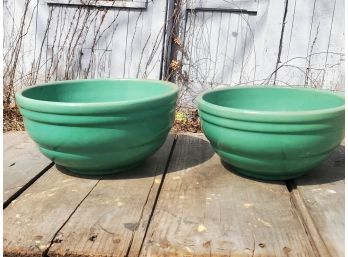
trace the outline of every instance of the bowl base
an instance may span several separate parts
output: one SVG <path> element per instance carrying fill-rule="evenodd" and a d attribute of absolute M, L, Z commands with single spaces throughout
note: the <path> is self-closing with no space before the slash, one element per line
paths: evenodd
<path fill-rule="evenodd" d="M 65 167 L 64 168 L 68 171 L 74 174 L 88 176 L 95 176 L 112 175 L 133 169 L 142 164 L 142 162 L 137 162 L 137 163 L 126 166 L 109 169 L 101 170 L 91 170 L 77 169 L 73 169 Z"/>
<path fill-rule="evenodd" d="M 301 176 L 305 174 L 306 172 L 306 171 L 293 174 L 289 175 L 267 175 L 257 174 L 256 172 L 242 169 L 229 164 L 231 168 L 231 171 L 240 175 L 245 176 L 251 178 L 262 180 L 281 181 L 279 180 L 285 181 L 283 180 L 288 180 L 296 178 Z"/>

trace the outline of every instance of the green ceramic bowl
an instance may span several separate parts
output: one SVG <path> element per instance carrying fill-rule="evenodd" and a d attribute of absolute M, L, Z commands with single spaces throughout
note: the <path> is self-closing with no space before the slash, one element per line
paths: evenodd
<path fill-rule="evenodd" d="M 236 87 L 207 92 L 198 98 L 198 106 L 203 130 L 218 155 L 226 162 L 234 167 L 236 171 L 244 175 L 260 179 L 281 180 L 289 179 L 303 175 L 307 171 L 313 168 L 326 158 L 333 149 L 339 145 L 344 136 L 344 97 L 327 91 L 304 88 L 270 87 Z"/>
<path fill-rule="evenodd" d="M 173 121 L 178 89 L 176 85 L 170 82 L 151 80 L 82 80 L 55 82 L 28 88 L 16 93 L 16 100 L 24 119 L 24 124 L 29 134 L 38 145 L 41 152 L 57 164 L 61 165 L 75 173 L 93 175 L 110 174 L 131 168 L 139 164 L 161 147 L 165 141 Z"/>

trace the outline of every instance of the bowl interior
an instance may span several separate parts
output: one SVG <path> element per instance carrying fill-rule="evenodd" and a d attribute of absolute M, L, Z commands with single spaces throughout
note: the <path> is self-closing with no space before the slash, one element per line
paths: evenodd
<path fill-rule="evenodd" d="M 238 109 L 260 111 L 300 111 L 319 110 L 338 107 L 344 105 L 344 98 L 329 92 L 300 88 L 293 88 L 262 87 L 258 88 L 232 88 L 210 92 L 202 96 L 204 101 L 219 106 Z"/>
<path fill-rule="evenodd" d="M 67 81 L 47 84 L 42 86 L 33 87 L 25 90 L 22 93 L 23 96 L 31 99 L 46 101 L 68 103 L 81 103 L 114 102 L 141 100 L 155 98 L 169 94 L 175 91 L 175 87 L 171 84 L 163 81 L 147 80 L 77 80 L 75 81 Z"/>

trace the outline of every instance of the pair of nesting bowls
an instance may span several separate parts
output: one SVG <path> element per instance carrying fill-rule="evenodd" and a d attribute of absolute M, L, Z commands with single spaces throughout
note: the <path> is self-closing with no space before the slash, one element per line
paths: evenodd
<path fill-rule="evenodd" d="M 54 162 L 77 174 L 90 175 L 102 175 L 115 173 L 135 167 L 159 149 L 165 141 L 173 122 L 178 91 L 178 87 L 170 82 L 151 80 L 123 79 L 125 80 L 80 80 L 49 83 L 25 89 L 16 93 L 16 100 L 24 119 L 24 124 L 29 134 L 39 147 L 40 151 Z M 198 96 L 198 105 L 203 131 L 218 155 L 238 172 L 256 178 L 278 180 L 294 178 L 303 174 L 323 161 L 335 147 L 339 145 L 344 136 L 344 97 L 327 91 L 302 88 L 268 87 L 236 87 L 210 91 Z"/>

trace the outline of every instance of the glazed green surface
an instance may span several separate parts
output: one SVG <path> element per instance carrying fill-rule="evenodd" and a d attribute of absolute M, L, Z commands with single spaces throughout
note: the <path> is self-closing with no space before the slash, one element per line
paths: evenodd
<path fill-rule="evenodd" d="M 319 90 L 299 88 L 259 87 L 245 87 L 241 88 L 231 88 L 207 92 L 199 97 L 198 104 L 203 130 L 215 150 L 225 162 L 229 163 L 239 172 L 245 175 L 263 179 L 290 179 L 301 175 L 313 168 L 326 158 L 331 151 L 338 145 L 344 137 L 344 98 L 329 92 Z"/>
<path fill-rule="evenodd" d="M 203 98 L 207 102 L 224 107 L 246 110 L 263 111 L 298 111 L 319 110 L 323 110 L 344 105 L 344 99 L 332 96 L 331 94 L 321 93 L 313 94 L 313 90 L 295 90 L 291 88 L 264 88 L 241 88 L 238 90 L 233 90 L 225 91 L 227 90 L 218 91 L 204 95 Z"/>
<path fill-rule="evenodd" d="M 98 82 L 91 80 L 87 80 L 82 83 L 79 83 L 75 81 L 68 81 L 64 83 L 60 83 L 58 82 L 49 86 L 36 87 L 31 89 L 26 90 L 21 94 L 25 97 L 35 100 L 39 100 L 60 103 L 94 103 L 117 102 L 126 102 L 146 100 L 146 101 L 172 92 L 173 88 L 169 86 L 164 86 L 160 83 L 152 83 L 145 88 L 143 84 L 133 80 L 120 80 L 116 83 L 110 79 L 110 81 L 106 80 L 102 82 Z"/>
<path fill-rule="evenodd" d="M 38 145 L 42 153 L 58 164 L 77 173 L 95 175 L 113 173 L 127 169 L 140 163 L 160 148 L 165 141 L 173 121 L 178 88 L 173 84 L 168 82 L 151 80 L 77 80 L 73 81 L 56 82 L 29 88 L 16 94 L 16 100 L 24 119 L 25 126 L 29 134 Z"/>

